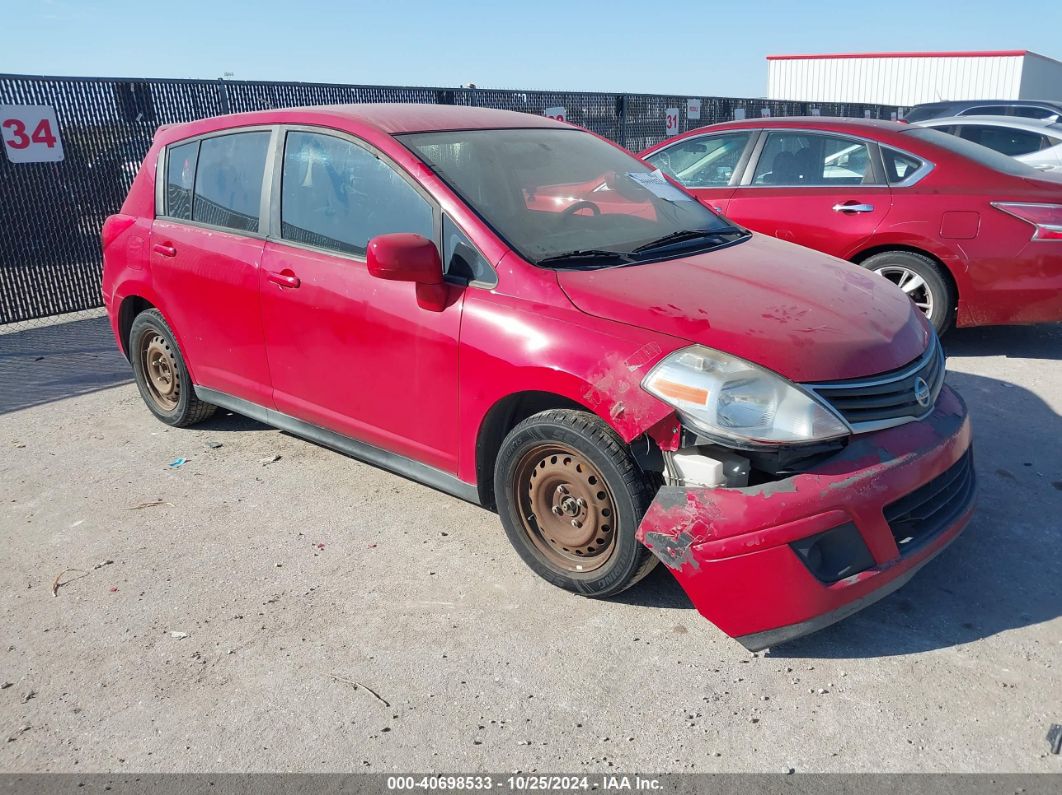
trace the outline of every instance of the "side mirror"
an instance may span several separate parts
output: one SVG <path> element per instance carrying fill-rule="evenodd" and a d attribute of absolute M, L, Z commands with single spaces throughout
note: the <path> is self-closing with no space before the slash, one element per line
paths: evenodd
<path fill-rule="evenodd" d="M 376 236 L 369 241 L 367 252 L 367 263 L 370 274 L 382 279 L 398 281 L 409 281 L 421 284 L 439 284 L 443 281 L 442 264 L 438 250 L 433 242 L 420 235 L 408 233 L 396 233 Z"/>
<path fill-rule="evenodd" d="M 384 280 L 414 282 L 418 303 L 422 308 L 434 311 L 441 311 L 446 307 L 449 289 L 443 278 L 441 257 L 435 244 L 423 236 L 410 233 L 395 233 L 376 236 L 370 240 L 367 249 L 367 266 L 370 274 Z"/>

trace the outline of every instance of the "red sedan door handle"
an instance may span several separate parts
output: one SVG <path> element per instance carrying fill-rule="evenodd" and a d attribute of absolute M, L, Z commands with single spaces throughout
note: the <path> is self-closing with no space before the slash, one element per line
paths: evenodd
<path fill-rule="evenodd" d="M 835 204 L 832 208 L 835 212 L 850 213 L 866 213 L 873 212 L 874 206 L 870 204 L 850 202 Z"/>
<path fill-rule="evenodd" d="M 176 249 L 172 244 L 166 243 L 158 243 L 153 246 L 153 251 L 156 253 L 166 257 L 175 257 L 177 253 Z"/>
<path fill-rule="evenodd" d="M 279 272 L 267 272 L 267 279 L 272 283 L 284 288 L 298 288 L 302 281 L 289 269 L 285 269 Z"/>

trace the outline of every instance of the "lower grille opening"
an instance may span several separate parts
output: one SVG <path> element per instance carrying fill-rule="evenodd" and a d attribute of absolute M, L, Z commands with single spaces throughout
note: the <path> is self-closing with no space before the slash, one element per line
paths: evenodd
<path fill-rule="evenodd" d="M 972 450 L 968 450 L 955 464 L 932 480 L 909 494 L 885 507 L 884 514 L 901 554 L 908 554 L 930 540 L 945 529 L 965 511 L 973 497 L 975 486 L 975 476 L 972 458 Z"/>
<path fill-rule="evenodd" d="M 855 524 L 847 523 L 830 530 L 790 543 L 791 547 L 812 574 L 823 583 L 833 583 L 874 566 L 875 562 Z"/>

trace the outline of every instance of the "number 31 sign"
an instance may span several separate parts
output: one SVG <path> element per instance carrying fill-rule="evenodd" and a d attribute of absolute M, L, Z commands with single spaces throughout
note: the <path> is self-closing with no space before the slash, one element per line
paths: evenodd
<path fill-rule="evenodd" d="M 0 105 L 0 132 L 8 159 L 13 163 L 50 162 L 62 161 L 64 157 L 62 143 L 59 136 L 59 129 L 54 110 L 51 106 L 32 106 Z"/>

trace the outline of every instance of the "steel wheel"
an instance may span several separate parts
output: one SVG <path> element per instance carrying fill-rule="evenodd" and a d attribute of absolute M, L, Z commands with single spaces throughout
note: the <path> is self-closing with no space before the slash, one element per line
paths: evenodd
<path fill-rule="evenodd" d="M 516 468 L 514 490 L 518 496 L 522 526 L 529 539 L 551 564 L 562 571 L 583 573 L 600 568 L 608 561 L 615 547 L 615 504 L 613 496 L 600 472 L 578 451 L 564 444 L 550 443 L 534 447 L 523 456 Z"/>
<path fill-rule="evenodd" d="M 180 372 L 175 354 L 169 343 L 160 334 L 149 331 L 141 337 L 140 354 L 148 395 L 162 412 L 170 412 L 176 409 L 180 401 L 181 383 Z"/>
<path fill-rule="evenodd" d="M 891 281 L 907 294 L 919 309 L 923 311 L 927 317 L 933 318 L 934 306 L 934 296 L 927 282 L 921 275 L 905 267 L 897 265 L 890 265 L 879 268 L 875 271 Z"/>

